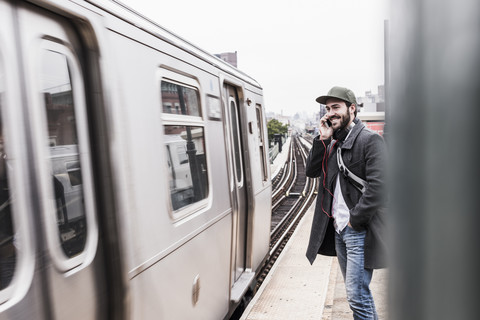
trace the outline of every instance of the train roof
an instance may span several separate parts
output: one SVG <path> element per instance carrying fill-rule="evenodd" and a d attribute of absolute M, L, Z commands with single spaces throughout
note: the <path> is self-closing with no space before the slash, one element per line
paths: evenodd
<path fill-rule="evenodd" d="M 261 89 L 260 84 L 254 79 L 245 73 L 235 67 L 192 43 L 150 19 L 119 1 L 115 0 L 82 0 L 110 13 L 118 18 L 123 20 L 146 32 L 151 34 L 199 58 L 215 67 L 256 87 Z"/>

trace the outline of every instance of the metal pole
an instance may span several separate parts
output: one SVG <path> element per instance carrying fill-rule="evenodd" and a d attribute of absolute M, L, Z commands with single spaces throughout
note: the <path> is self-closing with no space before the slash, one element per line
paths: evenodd
<path fill-rule="evenodd" d="M 480 252 L 478 235 L 480 199 L 479 194 L 480 168 L 479 129 L 480 109 L 478 101 L 480 94 L 480 3 L 475 0 L 405 0 L 391 2 L 391 85 L 389 94 L 391 104 L 389 109 L 392 133 L 389 139 L 390 164 L 392 248 L 390 290 L 391 319 L 411 320 L 476 319 L 478 315 L 480 272 Z"/>
<path fill-rule="evenodd" d="M 200 172 L 196 155 L 197 151 L 193 139 L 190 126 L 185 126 L 186 130 L 187 139 L 186 144 L 187 153 L 189 161 L 192 180 L 193 185 L 194 197 L 195 201 L 197 201 L 204 198 L 203 189 L 201 186 L 201 181 Z M 187 116 L 186 104 L 185 102 L 183 89 L 181 86 L 177 86 L 177 90 L 182 114 Z"/>

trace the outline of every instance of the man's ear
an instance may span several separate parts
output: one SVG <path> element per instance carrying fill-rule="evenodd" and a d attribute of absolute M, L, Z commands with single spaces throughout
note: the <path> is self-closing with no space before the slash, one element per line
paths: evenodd
<path fill-rule="evenodd" d="M 352 114 L 354 114 L 357 107 L 356 104 L 351 104 L 349 108 L 349 112 Z"/>

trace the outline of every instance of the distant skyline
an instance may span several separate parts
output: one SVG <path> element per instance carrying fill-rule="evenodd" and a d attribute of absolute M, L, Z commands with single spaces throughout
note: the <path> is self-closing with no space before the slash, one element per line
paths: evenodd
<path fill-rule="evenodd" d="M 263 88 L 266 111 L 293 115 L 298 112 L 319 112 L 315 98 L 327 92 L 332 86 L 339 85 L 348 87 L 354 91 L 357 96 L 364 96 L 365 91 L 378 92 L 377 86 L 384 84 L 384 22 L 388 15 L 388 1 L 376 0 L 267 0 L 260 1 L 248 0 L 237 2 L 225 0 L 180 0 L 163 2 L 147 0 L 122 0 L 123 3 L 176 34 L 212 54 L 237 51 L 238 68 L 257 80 Z"/>

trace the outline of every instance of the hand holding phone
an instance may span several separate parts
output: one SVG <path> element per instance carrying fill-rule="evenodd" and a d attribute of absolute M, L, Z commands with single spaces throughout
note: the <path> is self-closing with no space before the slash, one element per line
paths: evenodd
<path fill-rule="evenodd" d="M 330 121 L 326 115 L 320 120 L 320 139 L 325 140 L 330 138 L 333 134 L 333 130 L 331 121 Z"/>

